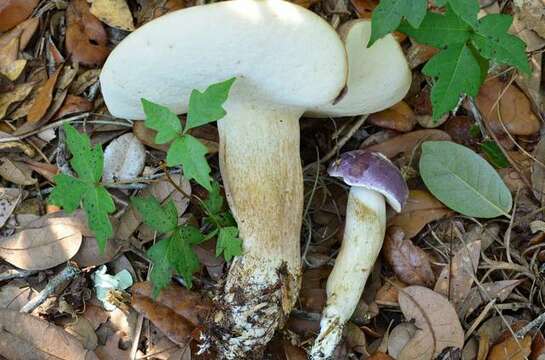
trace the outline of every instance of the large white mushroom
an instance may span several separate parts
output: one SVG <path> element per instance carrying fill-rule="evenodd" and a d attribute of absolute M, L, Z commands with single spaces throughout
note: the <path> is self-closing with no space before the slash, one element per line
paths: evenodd
<path fill-rule="evenodd" d="M 300 235 L 303 201 L 303 186 L 301 162 L 299 152 L 299 119 L 305 111 L 332 102 L 345 86 L 347 70 L 346 51 L 336 32 L 323 19 L 302 7 L 279 0 L 235 0 L 188 8 L 166 15 L 148 23 L 131 34 L 116 47 L 104 65 L 100 79 L 106 105 L 114 116 L 135 119 L 145 119 L 139 100 L 143 98 L 165 105 L 177 113 L 186 113 L 191 89 L 204 89 L 210 84 L 237 76 L 225 106 L 227 115 L 218 122 L 220 139 L 219 160 L 228 203 L 239 227 L 244 254 L 233 261 L 210 333 L 220 357 L 229 359 L 260 358 L 263 349 L 295 303 L 300 285 Z"/>

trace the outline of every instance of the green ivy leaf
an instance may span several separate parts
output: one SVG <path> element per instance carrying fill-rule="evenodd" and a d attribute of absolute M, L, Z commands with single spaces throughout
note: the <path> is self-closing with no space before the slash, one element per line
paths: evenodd
<path fill-rule="evenodd" d="M 517 37 L 508 33 L 513 20 L 512 16 L 500 14 L 490 14 L 479 20 L 475 33 L 471 36 L 471 40 L 474 45 L 485 58 L 495 61 L 496 63 L 512 65 L 516 67 L 523 73 L 530 74 L 531 70 L 525 51 L 526 47 L 525 43 Z"/>
<path fill-rule="evenodd" d="M 510 192 L 496 171 L 487 161 L 471 150 L 461 145 L 446 141 L 429 141 L 422 144 L 422 154 L 419 165 L 421 177 L 429 190 L 442 202 L 451 209 L 468 216 L 483 218 L 491 218 L 508 214 L 512 206 L 512 198 Z"/>
<path fill-rule="evenodd" d="M 207 200 L 204 200 L 204 204 L 210 216 L 214 215 L 218 215 L 222 212 L 224 200 L 221 194 L 220 185 L 216 180 L 211 183 L 211 189 L 208 194 Z"/>
<path fill-rule="evenodd" d="M 498 168 L 506 168 L 510 166 L 508 161 L 504 154 L 499 147 L 497 143 L 491 140 L 483 142 L 480 146 L 481 150 L 485 153 L 487 158 L 492 164 Z"/>
<path fill-rule="evenodd" d="M 144 222 L 149 226 L 155 230 L 164 233 L 172 231 L 176 228 L 178 221 L 178 216 L 176 208 L 171 199 L 162 207 L 158 200 L 151 196 L 145 198 L 139 197 L 134 197 L 130 200 L 140 214 Z"/>
<path fill-rule="evenodd" d="M 427 0 L 381 0 L 379 4 L 374 10 L 372 16 L 372 33 L 367 47 L 371 46 L 379 39 L 396 29 L 400 24 L 402 18 L 405 18 L 413 27 L 418 28 L 420 25 L 426 14 L 427 4 Z"/>
<path fill-rule="evenodd" d="M 438 119 L 443 115 L 455 107 L 458 103 L 460 95 L 465 94 L 472 96 L 476 96 L 482 83 L 484 69 L 483 60 L 469 47 L 464 44 L 457 44 L 442 50 L 429 61 L 424 67 L 422 72 L 437 79 L 432 89 L 431 98 L 433 109 L 433 118 Z"/>
<path fill-rule="evenodd" d="M 449 5 L 456 14 L 467 23 L 472 26 L 476 25 L 477 21 L 477 16 L 480 9 L 480 5 L 478 0 L 448 0 Z"/>
<path fill-rule="evenodd" d="M 462 44 L 468 41 L 472 32 L 471 27 L 454 13 L 454 12 L 449 6 L 444 16 L 438 13 L 428 12 L 424 19 L 419 27 L 414 27 L 404 21 L 399 28 L 400 31 L 412 37 L 419 43 L 441 48 L 455 44 Z"/>
<path fill-rule="evenodd" d="M 166 107 L 152 102 L 145 99 L 141 99 L 142 104 L 146 117 L 145 123 L 146 127 L 153 129 L 157 131 L 155 142 L 158 144 L 164 144 L 173 140 L 181 134 L 182 128 L 180 121 L 176 115 L 176 114 Z"/>
<path fill-rule="evenodd" d="M 230 227 L 226 227 L 220 228 L 216 248 L 216 256 L 220 256 L 223 252 L 224 257 L 226 261 L 230 261 L 234 256 L 242 255 L 242 240 L 238 236 L 239 231 L 237 227 L 232 226 Z"/>
<path fill-rule="evenodd" d="M 113 235 L 113 229 L 108 214 L 115 212 L 115 205 L 110 195 L 104 187 L 99 184 L 103 169 L 103 154 L 102 149 L 98 144 L 95 148 L 91 147 L 89 136 L 80 133 L 69 124 L 65 124 L 66 141 L 68 148 L 74 157 L 69 161 L 80 178 L 76 178 L 65 174 L 55 175 L 54 180 L 56 185 L 49 199 L 50 203 L 55 204 L 63 208 L 69 213 L 75 210 L 82 203 L 87 216 L 87 221 L 90 229 L 94 232 L 100 251 L 104 250 L 107 239 Z"/>
<path fill-rule="evenodd" d="M 202 93 L 197 90 L 193 90 L 190 96 L 188 113 L 186 126 L 184 131 L 212 122 L 219 120 L 224 117 L 226 113 L 222 106 L 228 98 L 229 92 L 236 78 L 234 77 L 230 79 L 211 85 Z"/>
<path fill-rule="evenodd" d="M 184 176 L 189 180 L 193 179 L 210 192 L 211 188 L 210 182 L 211 180 L 209 175 L 211 170 L 206 159 L 206 155 L 208 151 L 207 147 L 194 137 L 187 134 L 183 136 L 176 138 L 170 147 L 167 153 L 167 162 L 168 166 L 182 165 L 184 172 Z"/>

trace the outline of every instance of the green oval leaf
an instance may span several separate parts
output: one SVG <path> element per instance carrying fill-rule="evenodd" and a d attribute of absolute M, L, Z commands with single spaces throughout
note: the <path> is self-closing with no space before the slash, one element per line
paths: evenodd
<path fill-rule="evenodd" d="M 471 150 L 463 146 L 451 142 L 441 141 L 430 141 L 422 144 L 422 154 L 419 165 L 421 177 L 428 188 L 436 197 L 448 207 L 462 214 L 473 217 L 490 218 L 502 215 L 508 215 L 512 205 L 512 195 L 496 171 L 487 161 Z"/>

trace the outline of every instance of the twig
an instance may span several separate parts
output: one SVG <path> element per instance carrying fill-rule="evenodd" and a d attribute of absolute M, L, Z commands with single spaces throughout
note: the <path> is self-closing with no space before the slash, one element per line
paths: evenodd
<path fill-rule="evenodd" d="M 27 313 L 31 312 L 45 301 L 59 286 L 65 282 L 70 280 L 80 273 L 80 270 L 74 266 L 69 264 L 58 274 L 49 281 L 47 285 L 35 298 L 31 300 L 21 308 L 20 312 Z"/>
<path fill-rule="evenodd" d="M 515 333 L 516 338 L 520 339 L 524 337 L 527 333 L 535 329 L 539 329 L 545 322 L 545 312 L 543 312 L 536 318 L 520 329 Z"/>
<path fill-rule="evenodd" d="M 13 270 L 8 270 L 2 273 L 0 273 L 0 282 L 17 278 L 24 278 L 33 275 L 37 273 L 37 271 L 31 270 L 27 270 L 11 269 Z"/>

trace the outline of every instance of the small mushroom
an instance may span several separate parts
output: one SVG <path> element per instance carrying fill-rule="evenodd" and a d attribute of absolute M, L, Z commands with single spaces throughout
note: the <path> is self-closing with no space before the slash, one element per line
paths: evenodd
<path fill-rule="evenodd" d="M 216 346 L 220 358 L 234 359 L 257 358 L 294 305 L 299 291 L 301 278 L 300 239 L 303 203 L 303 182 L 299 146 L 299 119 L 305 111 L 332 102 L 341 91 L 346 82 L 347 64 L 345 48 L 335 30 L 319 16 L 299 6 L 281 0 L 233 0 L 179 10 L 151 21 L 126 37 L 112 52 L 102 69 L 101 84 L 106 104 L 113 116 L 137 119 L 145 117 L 139 101 L 143 98 L 162 104 L 179 114 L 187 112 L 189 97 L 193 89 L 203 89 L 212 83 L 237 77 L 225 104 L 226 116 L 218 122 L 220 140 L 219 153 L 220 167 L 229 206 L 237 222 L 243 243 L 243 255 L 234 259 L 218 304 L 211 331 L 201 345 L 205 347 L 211 342 Z"/>
<path fill-rule="evenodd" d="M 408 91 L 412 80 L 412 74 L 400 45 L 394 37 L 390 34 L 378 40 L 370 48 L 366 46 L 370 38 L 371 32 L 371 21 L 363 19 L 358 19 L 347 22 L 339 28 L 339 35 L 344 42 L 347 52 L 349 73 L 345 92 L 332 103 L 314 108 L 306 115 L 320 117 L 351 116 L 374 113 L 388 108 L 402 100 Z"/>
<path fill-rule="evenodd" d="M 312 360 L 331 359 L 335 348 L 341 338 L 344 325 L 351 317 L 362 294 L 365 284 L 383 244 L 386 225 L 386 201 L 396 212 L 400 212 L 408 197 L 407 185 L 399 169 L 387 158 L 381 154 L 362 150 L 356 150 L 342 154 L 340 159 L 331 164 L 328 170 L 329 175 L 342 178 L 350 187 L 346 213 L 346 220 L 343 241 L 333 269 L 327 281 L 327 303 L 322 315 L 319 334 L 311 350 Z"/>

